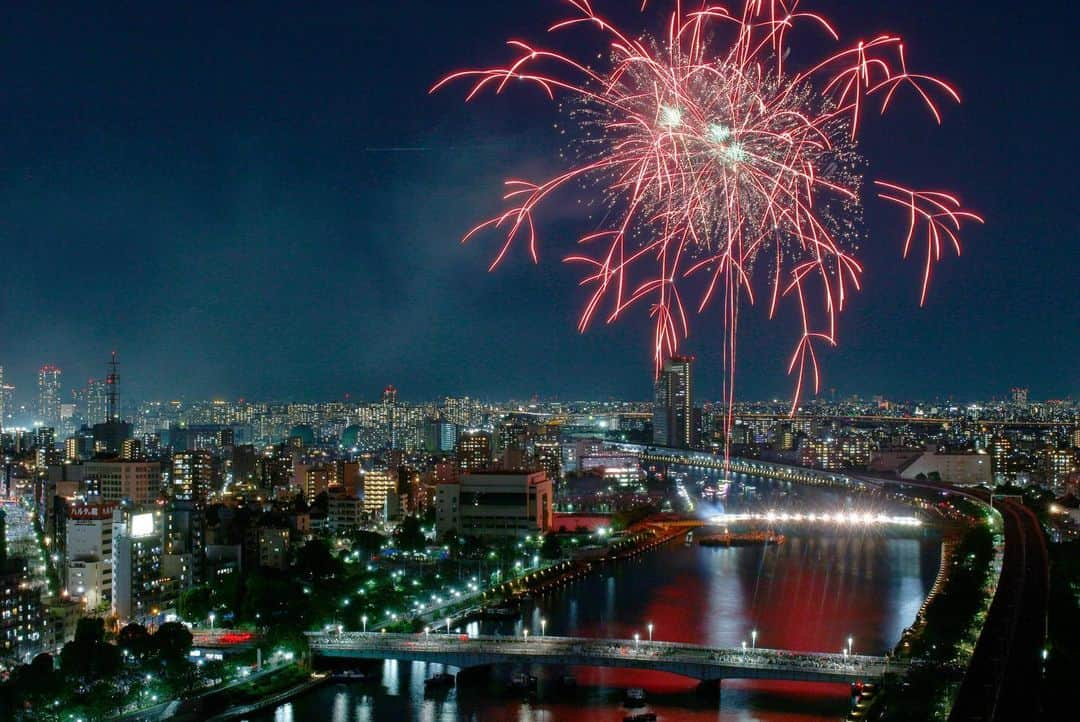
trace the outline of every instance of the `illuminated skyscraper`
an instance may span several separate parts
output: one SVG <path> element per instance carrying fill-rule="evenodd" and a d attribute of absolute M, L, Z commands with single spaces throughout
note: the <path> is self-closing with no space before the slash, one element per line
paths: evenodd
<path fill-rule="evenodd" d="M 1024 406 L 1028 405 L 1029 389 L 1025 387 L 1015 387 L 1011 389 L 1012 400 L 1014 404 Z"/>
<path fill-rule="evenodd" d="M 85 392 L 85 407 L 83 411 L 85 423 L 91 426 L 95 424 L 102 423 L 107 420 L 108 407 L 106 381 L 99 379 L 89 379 Z"/>
<path fill-rule="evenodd" d="M 992 477 L 996 483 L 1003 483 L 1009 479 L 1012 471 L 1011 465 L 1012 445 L 1011 440 L 1003 434 L 997 434 L 991 438 L 988 450 L 991 456 L 991 465 Z"/>
<path fill-rule="evenodd" d="M 692 368 L 694 357 L 674 356 L 666 360 L 656 383 L 653 411 L 653 441 L 655 445 L 677 448 L 693 448 L 694 442 Z"/>
<path fill-rule="evenodd" d="M 38 378 L 38 420 L 46 425 L 57 426 L 60 420 L 61 392 L 61 379 L 62 371 L 58 367 L 48 364 L 41 367 Z"/>

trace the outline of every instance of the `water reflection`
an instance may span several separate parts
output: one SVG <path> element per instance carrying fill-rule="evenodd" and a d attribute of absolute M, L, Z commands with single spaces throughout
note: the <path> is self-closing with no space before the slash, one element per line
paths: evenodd
<path fill-rule="evenodd" d="M 778 547 L 710 548 L 674 542 L 655 552 L 603 569 L 597 574 L 535 600 L 523 610 L 522 620 L 468 625 L 467 632 L 520 636 L 527 623 L 531 635 L 541 633 L 540 620 L 546 619 L 546 633 L 630 639 L 637 633 L 647 639 L 647 625 L 652 622 L 654 639 L 737 647 L 757 630 L 756 646 L 809 651 L 839 651 L 851 635 L 856 652 L 884 654 L 913 619 L 937 573 L 939 540 L 928 536 L 893 537 L 881 531 L 835 533 L 805 528 L 783 530 L 788 540 Z M 506 689 L 511 669 L 496 669 L 486 681 L 435 694 L 425 693 L 423 679 L 443 670 L 441 665 L 386 661 L 380 683 L 326 686 L 258 717 L 259 722 L 312 719 L 421 721 L 494 720 L 597 722 L 622 719 L 628 712 L 621 704 L 625 687 L 642 687 L 648 690 L 650 709 L 667 720 L 800 722 L 843 717 L 847 703 L 847 688 L 840 685 L 728 680 L 724 684 L 720 703 L 696 694 L 696 681 L 668 674 L 620 669 L 537 667 L 529 671 L 541 680 L 535 698 L 525 698 Z M 727 507 L 785 503 L 836 509 L 848 500 L 826 492 L 786 487 L 756 479 L 753 495 L 732 494 Z M 573 674 L 575 687 L 561 685 L 563 674 Z"/>

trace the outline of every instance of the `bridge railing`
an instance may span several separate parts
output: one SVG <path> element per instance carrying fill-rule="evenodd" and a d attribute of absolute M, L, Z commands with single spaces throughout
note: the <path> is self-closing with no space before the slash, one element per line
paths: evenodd
<path fill-rule="evenodd" d="M 643 661 L 688 663 L 720 667 L 755 668 L 759 669 L 782 668 L 843 673 L 866 671 L 882 671 L 891 666 L 895 669 L 901 668 L 895 661 L 876 656 L 797 652 L 764 648 L 712 648 L 673 642 L 649 642 L 637 640 L 543 636 L 530 638 L 487 636 L 398 634 L 347 632 L 340 634 L 308 633 L 314 649 L 351 649 L 393 653 L 400 652 L 439 654 L 495 654 L 536 657 L 553 656 L 570 656 L 585 659 L 633 659 Z"/>

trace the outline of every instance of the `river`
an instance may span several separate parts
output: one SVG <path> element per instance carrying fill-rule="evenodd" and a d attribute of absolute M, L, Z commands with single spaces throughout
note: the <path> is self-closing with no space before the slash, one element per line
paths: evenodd
<path fill-rule="evenodd" d="M 851 636 L 854 653 L 884 654 L 897 642 L 903 629 L 912 622 L 937 573 L 941 541 L 933 534 L 875 528 L 853 533 L 803 527 L 783 529 L 786 543 L 774 547 L 711 548 L 674 542 L 630 560 L 603 567 L 597 574 L 538 598 L 526 608 L 522 621 L 471 627 L 469 631 L 519 635 L 527 623 L 531 635 L 550 634 L 631 639 L 635 633 L 647 640 L 649 622 L 655 639 L 734 647 L 744 642 L 761 646 L 803 651 L 841 651 Z M 530 700 L 506 688 L 510 669 L 496 669 L 488 680 L 437 694 L 425 694 L 423 680 L 443 667 L 433 664 L 385 661 L 380 682 L 325 686 L 251 718 L 253 722 L 350 721 L 451 722 L 459 720 L 535 722 L 602 722 L 622 720 L 629 712 L 622 704 L 627 687 L 645 688 L 650 709 L 662 720 L 796 722 L 843 719 L 849 704 L 847 685 L 725 680 L 719 700 L 698 694 L 696 681 L 662 673 L 596 668 L 535 668 L 530 671 L 540 679 L 537 695 Z M 833 511 L 861 503 L 840 493 L 739 476 L 723 505 L 727 511 L 764 510 Z M 572 674 L 577 684 L 569 688 L 559 683 L 563 674 Z"/>

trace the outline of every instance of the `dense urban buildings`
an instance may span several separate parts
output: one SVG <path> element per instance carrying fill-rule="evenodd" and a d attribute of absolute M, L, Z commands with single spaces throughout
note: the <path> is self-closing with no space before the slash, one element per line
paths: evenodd
<path fill-rule="evenodd" d="M 0 436 L 9 538 L 19 539 L 18 553 L 2 552 L 0 588 L 0 664 L 15 665 L 70 643 L 79 618 L 100 617 L 117 629 L 132 622 L 152 629 L 179 620 L 200 624 L 193 600 L 211 596 L 219 613 L 239 614 L 231 599 L 293 573 L 319 543 L 346 550 L 364 535 L 399 543 L 445 550 L 458 539 L 483 549 L 571 534 L 583 517 L 675 509 L 680 504 L 659 458 L 722 459 L 725 449 L 738 459 L 923 483 L 983 488 L 995 483 L 1016 493 L 1045 493 L 1058 500 L 1053 538 L 1064 540 L 1080 534 L 1080 407 L 1071 400 L 1036 400 L 1009 390 L 1003 399 L 972 403 L 819 398 L 803 401 L 793 413 L 783 402 L 743 402 L 728 411 L 723 402 L 695 402 L 692 358 L 675 356 L 664 364 L 651 401 L 484 401 L 456 396 L 409 403 L 390 385 L 374 400 L 315 402 L 129 400 L 122 408 L 106 382 L 103 407 L 93 409 L 87 390 L 74 390 L 75 408 L 51 425 L 35 424 L 39 415 L 9 415 Z M 63 395 L 58 375 L 48 373 L 37 402 Z M 513 569 L 524 570 L 540 561 L 536 546 L 524 548 Z M 700 494 L 718 494 L 717 487 L 705 485 Z"/>

